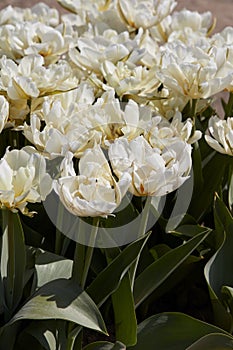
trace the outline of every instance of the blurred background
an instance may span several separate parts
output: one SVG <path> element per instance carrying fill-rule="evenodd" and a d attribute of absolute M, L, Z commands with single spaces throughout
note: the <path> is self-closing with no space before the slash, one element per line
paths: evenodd
<path fill-rule="evenodd" d="M 177 4 L 176 10 L 180 10 L 184 8 L 194 11 L 203 12 L 207 11 L 211 11 L 213 15 L 217 21 L 215 32 L 222 30 L 226 26 L 233 26 L 233 0 L 177 0 Z M 23 7 L 30 7 L 39 2 L 41 2 L 37 0 L 0 0 L 0 9 L 1 9 L 8 5 Z M 43 2 L 47 4 L 51 7 L 55 7 L 61 10 L 61 7 L 56 0 L 44 0 Z"/>

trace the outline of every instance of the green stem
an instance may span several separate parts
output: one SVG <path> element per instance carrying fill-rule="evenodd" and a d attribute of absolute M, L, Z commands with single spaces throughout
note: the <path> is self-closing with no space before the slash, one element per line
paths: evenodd
<path fill-rule="evenodd" d="M 142 213 L 141 220 L 138 233 L 138 238 L 139 238 L 146 234 L 146 230 L 149 216 L 152 198 L 153 197 L 147 196 L 144 208 Z M 140 255 L 138 255 L 135 261 L 132 265 L 130 269 L 131 286 L 132 292 L 133 290 L 134 284 L 136 276 L 136 273 L 140 257 Z"/>
<path fill-rule="evenodd" d="M 86 247 L 85 245 L 79 243 L 79 241 L 77 241 L 75 248 L 73 265 L 72 274 L 72 279 L 80 285 L 81 285 L 82 276 L 83 272 L 85 259 Z M 77 236 L 83 234 L 85 229 L 84 223 L 82 219 L 79 219 L 79 223 L 77 231 Z M 75 227 L 72 227 L 72 231 L 74 228 Z"/>
<path fill-rule="evenodd" d="M 55 254 L 60 255 L 61 253 L 62 246 L 63 240 L 62 233 L 61 233 L 63 218 L 64 220 L 64 208 L 62 203 L 60 201 L 58 204 L 57 216 L 56 225 L 56 229 L 55 246 Z"/>
<path fill-rule="evenodd" d="M 143 236 L 146 232 L 147 225 L 150 211 L 151 204 L 152 198 L 151 196 L 147 196 L 143 210 L 140 224 L 139 228 L 138 237 L 139 238 Z"/>
<path fill-rule="evenodd" d="M 91 262 L 94 250 L 94 247 L 99 226 L 99 218 L 94 218 L 93 220 L 93 224 L 91 233 L 90 238 L 89 245 L 86 250 L 86 254 L 85 259 L 83 272 L 81 282 L 81 286 L 84 290 L 85 286 L 87 277 Z"/>
<path fill-rule="evenodd" d="M 192 99 L 191 104 L 191 116 L 193 119 L 194 121 L 195 119 L 195 118 L 197 110 L 197 105 L 198 99 Z"/>
<path fill-rule="evenodd" d="M 89 242 L 87 248 L 85 245 L 81 244 L 78 241 L 76 244 L 74 256 L 74 261 L 73 265 L 72 276 L 73 280 L 80 284 L 80 285 L 83 289 L 85 286 L 88 273 L 93 255 L 94 247 L 99 226 L 99 218 L 94 218 L 93 221 L 92 230 L 91 230 Z M 80 235 L 80 238 L 84 233 L 85 235 L 85 227 L 86 227 L 84 222 L 81 218 L 79 221 L 79 225 L 77 235 Z"/>

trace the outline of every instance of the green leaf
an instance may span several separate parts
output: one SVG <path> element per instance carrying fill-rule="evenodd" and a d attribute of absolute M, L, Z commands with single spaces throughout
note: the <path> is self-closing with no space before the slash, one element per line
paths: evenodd
<path fill-rule="evenodd" d="M 221 290 L 221 294 L 223 301 L 227 307 L 230 311 L 232 316 L 233 316 L 233 288 L 228 286 L 223 286 Z"/>
<path fill-rule="evenodd" d="M 49 282 L 60 278 L 64 278 L 68 279 L 71 277 L 72 271 L 73 261 L 58 255 L 38 249 L 36 252 L 35 258 L 36 280 L 36 287 L 40 287 Z"/>
<path fill-rule="evenodd" d="M 102 305 L 107 298 L 116 290 L 120 283 L 120 282 L 128 270 L 131 265 L 135 260 L 142 250 L 146 242 L 149 237 L 149 233 L 141 238 L 130 244 L 100 273 L 90 285 L 86 290 L 87 292 L 95 302 L 98 305 Z"/>
<path fill-rule="evenodd" d="M 231 269 L 233 265 L 233 253 L 232 255 L 233 247 L 233 219 L 229 211 L 223 202 L 217 197 L 216 197 L 214 209 L 215 220 L 216 224 L 216 229 L 222 237 L 222 243 L 216 253 L 209 261 L 206 265 L 205 270 L 205 274 L 208 282 L 211 286 L 217 296 L 220 297 L 221 295 L 221 289 L 223 285 L 233 285 L 233 277 Z"/>
<path fill-rule="evenodd" d="M 198 220 L 200 220 L 206 212 L 210 207 L 214 199 L 214 194 L 219 188 L 222 184 L 223 179 L 225 170 L 230 162 L 231 161 L 229 156 L 218 153 L 214 153 L 213 156 L 208 159 L 203 165 L 203 176 L 204 182 L 203 189 L 197 192 L 194 195 L 190 205 L 189 212 L 192 216 Z M 215 170 L 218 169 L 218 171 Z"/>
<path fill-rule="evenodd" d="M 209 229 L 205 227 L 200 225 L 182 225 L 178 227 L 177 228 L 174 232 L 173 230 L 172 233 L 177 235 L 179 236 L 183 235 L 185 237 L 189 237 L 191 238 L 195 236 L 200 233 L 203 233 L 203 229 L 206 230 L 208 230 Z"/>
<path fill-rule="evenodd" d="M 219 328 L 186 315 L 181 313 L 162 313 L 153 316 L 143 321 L 138 327 L 138 341 L 136 345 L 132 347 L 129 347 L 129 350 L 140 350 L 144 349 L 149 350 L 153 350 L 157 349 L 162 350 L 181 350 L 185 349 L 199 339 L 204 336 L 211 333 L 220 333 L 230 335 Z"/>
<path fill-rule="evenodd" d="M 135 282 L 134 294 L 135 302 L 135 306 L 137 307 L 157 288 L 184 262 L 187 258 L 200 244 L 210 233 L 210 229 L 203 228 L 203 232 L 202 232 L 195 236 L 186 243 L 176 248 L 165 254 L 159 259 L 154 262 L 145 269 L 137 278 Z M 153 278 L 150 277 L 153 276 Z"/>
<path fill-rule="evenodd" d="M 202 190 L 203 189 L 204 181 L 202 171 L 202 159 L 199 144 L 197 141 L 194 145 L 192 155 L 192 161 L 194 177 L 193 192 L 195 194 L 197 190 L 198 192 Z"/>
<path fill-rule="evenodd" d="M 20 328 L 20 324 L 18 323 L 11 325 L 11 327 L 6 327 L 4 326 L 0 328 L 0 350 L 13 350 L 17 349 L 15 346 L 16 339 L 18 334 L 19 334 Z"/>
<path fill-rule="evenodd" d="M 132 292 L 130 279 L 128 271 L 121 281 L 119 286 L 115 292 L 111 295 L 112 301 L 112 305 L 114 313 L 115 327 L 115 339 L 123 343 L 127 346 L 136 344 L 137 338 L 137 322 L 134 303 L 134 300 Z M 105 251 L 108 263 L 110 263 L 112 260 L 114 258 L 121 253 L 120 248 L 113 248 Z"/>
<path fill-rule="evenodd" d="M 25 280 L 26 254 L 24 239 L 24 235 L 18 213 L 14 213 L 9 210 L 1 210 L 2 215 L 3 235 L 1 238 L 1 259 L 0 263 L 1 273 L 1 292 L 4 296 L 5 320 L 9 320 L 14 311 L 17 307 L 22 297 Z"/>
<path fill-rule="evenodd" d="M 209 350 L 225 350 L 232 349 L 233 347 L 233 338 L 227 335 L 223 334 L 213 333 L 214 334 L 209 334 L 203 337 L 197 341 L 192 345 L 185 350 L 204 350 L 202 349 Z"/>
<path fill-rule="evenodd" d="M 134 345 L 137 340 L 137 321 L 135 312 L 134 301 L 132 293 L 130 280 L 128 272 L 123 278 L 118 288 L 112 295 L 112 303 L 114 312 L 116 340 L 123 342 L 126 346 Z"/>
<path fill-rule="evenodd" d="M 233 247 L 233 219 L 230 213 L 223 202 L 217 197 L 216 197 L 214 209 L 215 224 L 216 230 L 216 235 L 219 236 L 218 241 L 218 248 L 216 252 L 207 263 L 204 270 L 205 277 L 209 286 L 211 301 L 213 306 L 213 310 L 216 323 L 225 329 L 230 330 L 230 324 L 232 321 L 230 315 L 226 311 L 221 303 L 220 303 L 218 298 L 221 298 L 221 292 L 222 286 L 231 285 L 233 284 L 233 277 L 231 269 L 233 265 L 233 257 L 232 253 Z"/>
<path fill-rule="evenodd" d="M 169 295 L 171 295 L 175 292 L 181 289 L 182 283 L 184 283 L 184 280 L 189 281 L 188 278 L 190 278 L 190 284 L 194 279 L 196 280 L 198 272 L 200 269 L 198 262 L 202 259 L 201 258 L 193 255 L 190 255 L 179 267 L 179 268 L 174 271 L 168 279 L 167 279 L 152 293 L 148 297 L 143 303 L 140 309 L 140 313 L 144 319 L 145 317 L 146 319 L 148 311 L 157 304 L 158 298 L 162 297 L 168 293 L 173 293 Z M 186 303 L 187 300 L 184 294 L 188 292 L 183 287 L 183 296 L 181 296 L 180 293 L 174 296 L 176 299 L 176 303 L 180 303 L 178 304 L 175 305 L 180 309 L 184 307 L 182 303 Z M 180 295 L 179 302 L 177 299 L 177 295 Z M 196 302 L 198 302 L 199 297 L 197 294 Z"/>
<path fill-rule="evenodd" d="M 102 341 L 98 342 L 92 343 L 86 346 L 85 346 L 83 350 L 126 350 L 126 349 L 125 345 L 120 342 L 117 341 L 115 344 L 108 342 L 103 342 Z"/>
<path fill-rule="evenodd" d="M 42 286 L 34 295 L 16 314 L 8 324 L 10 325 L 17 321 L 25 319 L 43 320 L 50 319 L 60 319 L 73 322 L 82 326 L 99 331 L 106 334 L 106 328 L 100 312 L 95 304 L 85 291 L 84 291 L 76 284 L 71 280 L 63 279 L 59 279 L 50 282 Z"/>

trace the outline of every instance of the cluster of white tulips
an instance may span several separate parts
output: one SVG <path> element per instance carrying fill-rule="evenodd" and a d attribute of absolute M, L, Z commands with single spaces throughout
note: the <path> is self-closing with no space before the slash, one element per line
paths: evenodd
<path fill-rule="evenodd" d="M 43 201 L 51 190 L 55 191 L 66 208 L 76 216 L 107 217 L 115 211 L 128 191 L 137 196 L 162 196 L 179 188 L 189 176 L 192 166 L 192 145 L 202 137 L 202 132 L 195 129 L 195 113 L 205 109 L 214 95 L 224 90 L 233 92 L 233 28 L 228 27 L 218 34 L 211 34 L 214 24 L 210 11 L 202 14 L 185 10 L 174 12 L 176 4 L 175 0 L 57 0 L 61 5 L 70 11 L 60 16 L 58 11 L 40 3 L 29 9 L 7 7 L 0 12 L 0 129 L 2 133 L 9 128 L 22 135 L 31 145 L 15 150 L 6 146 L 6 153 L 0 161 L 0 206 L 31 216 L 26 204 Z M 205 138 L 209 145 L 217 151 L 233 156 L 233 116 L 224 121 L 214 114 L 210 119 Z M 46 171 L 46 163 L 62 156 L 58 177 L 54 180 Z M 182 112 L 187 103 L 191 106 L 189 116 L 184 120 Z M 17 143 L 10 146 L 17 148 Z"/>

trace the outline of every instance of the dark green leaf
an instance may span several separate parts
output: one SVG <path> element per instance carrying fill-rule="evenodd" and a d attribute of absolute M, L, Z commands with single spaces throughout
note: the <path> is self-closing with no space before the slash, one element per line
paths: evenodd
<path fill-rule="evenodd" d="M 203 166 L 203 174 L 204 184 L 202 190 L 198 191 L 194 195 L 190 205 L 189 212 L 192 216 L 198 220 L 200 220 L 210 207 L 213 202 L 215 193 L 221 185 L 225 186 L 222 183 L 224 176 L 225 170 L 231 161 L 231 157 L 217 153 L 213 153 L 213 156 L 208 158 Z"/>
<path fill-rule="evenodd" d="M 123 342 L 127 346 L 135 344 L 137 339 L 137 321 L 135 311 L 134 302 L 129 274 L 127 272 L 121 281 L 119 286 L 115 292 L 111 295 L 115 322 L 115 336 L 116 340 Z M 118 248 L 114 248 L 106 250 L 106 254 L 108 263 L 110 263 L 115 257 L 121 253 L 121 250 Z"/>
<path fill-rule="evenodd" d="M 138 341 L 136 345 L 132 347 L 129 347 L 129 350 L 140 350 L 144 349 L 149 350 L 153 350 L 157 349 L 162 350 L 183 350 L 205 335 L 212 333 L 221 333 L 230 336 L 230 335 L 219 328 L 204 322 L 198 320 L 184 314 L 178 313 L 160 313 L 162 314 L 155 315 L 142 322 L 138 327 Z"/>
<path fill-rule="evenodd" d="M 17 307 L 22 297 L 25 280 L 26 254 L 26 250 L 24 240 L 24 235 L 18 213 L 14 213 L 9 210 L 2 210 L 1 212 L 3 216 L 3 235 L 1 238 L 1 274 L 2 282 L 1 291 L 5 297 L 5 316 L 6 320 L 10 318 L 14 311 Z"/>
<path fill-rule="evenodd" d="M 232 255 L 233 247 L 233 219 L 229 211 L 223 202 L 217 197 L 215 201 L 215 205 L 214 209 L 216 228 L 219 232 L 218 232 L 222 237 L 222 243 L 214 256 L 210 260 L 206 265 L 205 270 L 205 275 L 208 282 L 215 293 L 219 298 L 221 295 L 221 289 L 223 285 L 233 286 L 233 275 L 231 269 L 233 265 L 233 253 Z"/>
<path fill-rule="evenodd" d="M 132 293 L 130 280 L 128 272 L 123 278 L 118 288 L 112 295 L 112 303 L 114 312 L 115 326 L 116 340 L 123 342 L 126 346 L 134 345 L 137 340 L 137 321 L 135 312 L 134 301 Z"/>
<path fill-rule="evenodd" d="M 233 265 L 233 257 L 232 253 L 233 245 L 233 221 L 232 217 L 230 213 L 222 201 L 218 198 L 216 198 L 214 210 L 215 222 L 215 230 L 218 237 L 218 248 L 215 254 L 211 258 L 206 265 L 204 271 L 207 282 L 209 286 L 211 302 L 212 302 L 214 316 L 216 325 L 217 324 L 228 331 L 231 327 L 232 319 L 230 315 L 224 308 L 218 298 L 221 298 L 221 289 L 223 285 L 233 286 L 233 278 L 231 268 Z"/>
<path fill-rule="evenodd" d="M 233 349 L 233 338 L 230 336 L 224 334 L 212 333 L 214 334 L 209 334 L 196 341 L 194 344 L 187 348 L 187 350 L 224 350 Z"/>
<path fill-rule="evenodd" d="M 89 286 L 86 291 L 90 295 L 97 305 L 103 304 L 106 299 L 117 289 L 121 280 L 124 276 L 143 248 L 149 236 L 149 233 L 143 237 L 130 244 L 109 264 L 96 278 Z"/>
<path fill-rule="evenodd" d="M 126 350 L 126 349 L 125 345 L 120 342 L 116 342 L 115 344 L 108 342 L 103 342 L 99 341 L 101 342 L 96 342 L 85 346 L 83 350 Z"/>
<path fill-rule="evenodd" d="M 211 231 L 203 227 L 203 232 L 202 232 L 195 236 L 186 243 L 172 250 L 153 263 L 144 270 L 137 278 L 135 282 L 134 294 L 135 302 L 136 307 L 140 305 L 146 298 L 168 278 L 187 258 L 200 244 L 208 235 Z"/>

